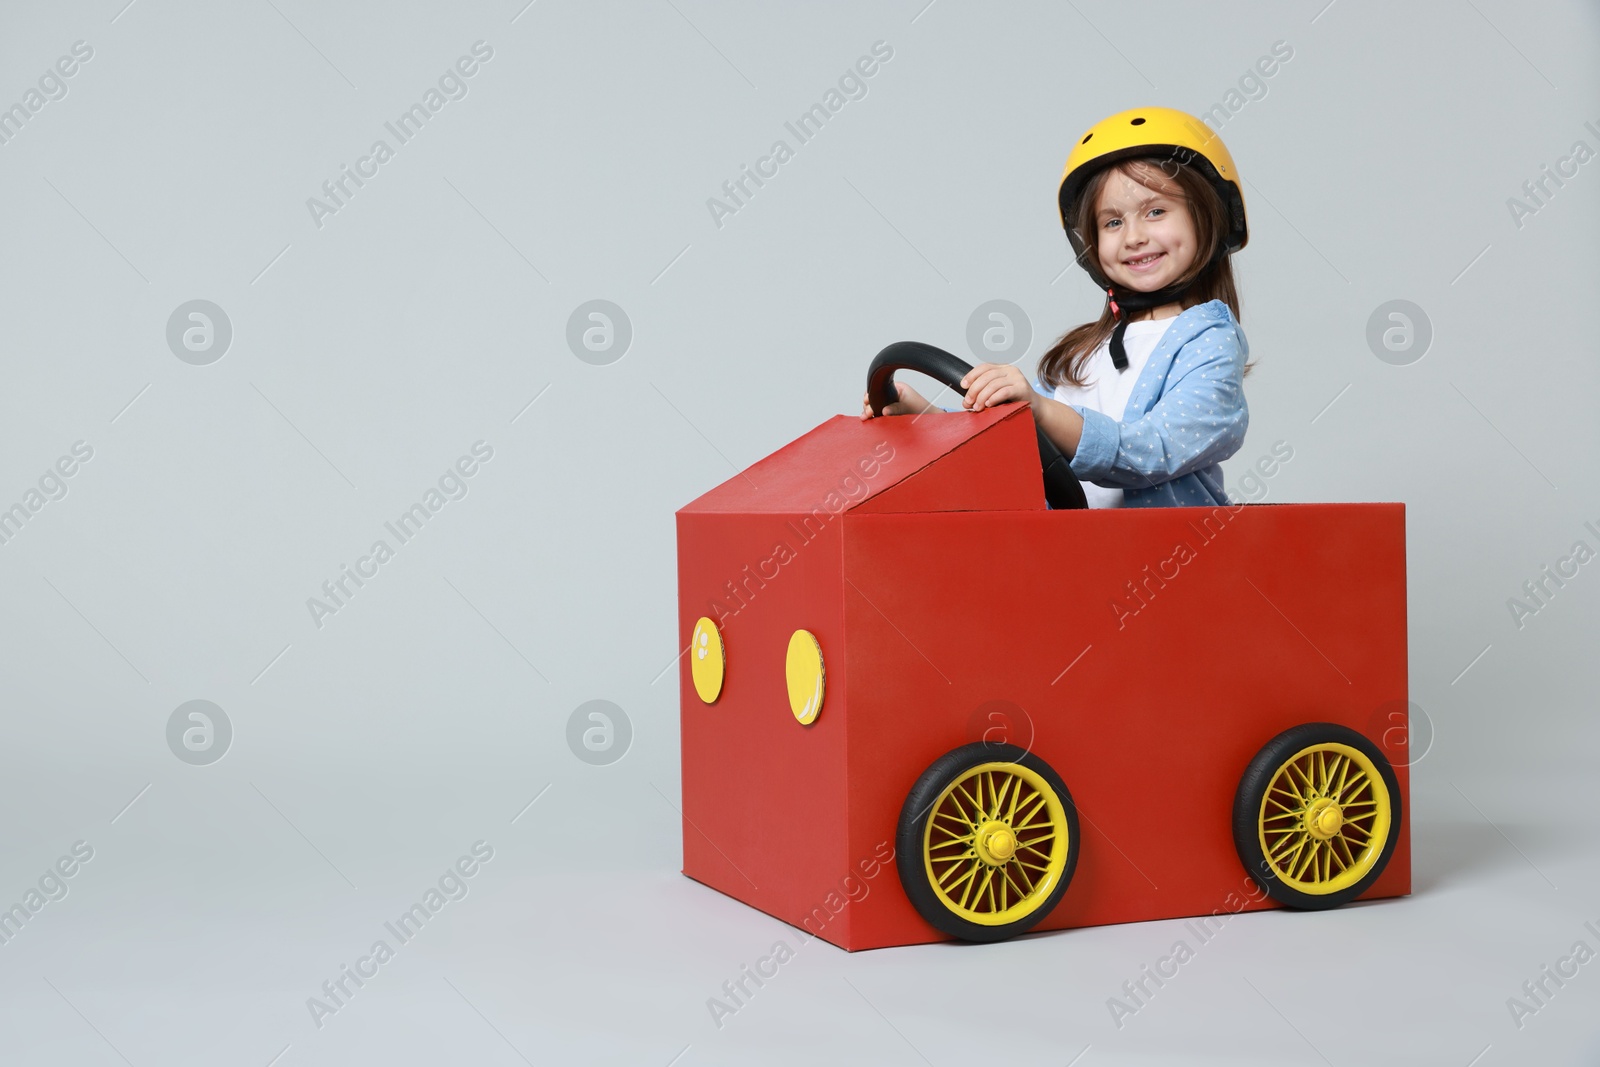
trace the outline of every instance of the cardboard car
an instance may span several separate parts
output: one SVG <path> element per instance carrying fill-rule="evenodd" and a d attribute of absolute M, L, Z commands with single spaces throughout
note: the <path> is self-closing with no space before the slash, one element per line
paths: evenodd
<path fill-rule="evenodd" d="M 1198 508 L 1047 507 L 1040 436 L 1026 403 L 980 410 L 877 418 L 837 415 L 677 511 L 684 874 L 850 951 L 958 938 L 992 942 L 1021 932 L 1284 907 L 1313 908 L 1410 893 L 1406 736 L 1392 710 L 1408 706 L 1404 505 L 1397 503 L 1267 503 Z"/>

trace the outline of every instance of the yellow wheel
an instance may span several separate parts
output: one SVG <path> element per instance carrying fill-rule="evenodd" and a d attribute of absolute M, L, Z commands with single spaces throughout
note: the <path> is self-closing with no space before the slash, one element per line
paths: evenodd
<path fill-rule="evenodd" d="M 1245 770 L 1234 804 L 1234 840 L 1249 873 L 1274 899 L 1296 908 L 1321 909 L 1341 905 L 1368 889 L 1385 868 L 1397 841 L 1401 810 L 1399 787 L 1391 766 L 1378 747 L 1358 732 L 1333 724 L 1312 722 L 1284 732 L 1267 744 Z"/>
<path fill-rule="evenodd" d="M 1021 933 L 1041 921 L 1062 897 L 1075 867 L 1078 849 L 1078 826 L 1075 806 L 1061 778 L 1039 757 L 1015 746 L 979 743 L 955 749 L 931 765 L 913 786 L 902 809 L 897 836 L 897 863 L 903 886 L 916 909 L 939 931 L 967 940 L 996 941 Z"/>

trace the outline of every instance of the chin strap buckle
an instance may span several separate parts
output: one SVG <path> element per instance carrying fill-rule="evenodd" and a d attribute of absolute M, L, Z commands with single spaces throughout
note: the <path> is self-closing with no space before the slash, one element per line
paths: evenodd
<path fill-rule="evenodd" d="M 1114 298 L 1114 293 L 1112 289 L 1108 287 L 1107 292 L 1108 302 L 1114 317 L 1120 319 L 1120 309 Z"/>

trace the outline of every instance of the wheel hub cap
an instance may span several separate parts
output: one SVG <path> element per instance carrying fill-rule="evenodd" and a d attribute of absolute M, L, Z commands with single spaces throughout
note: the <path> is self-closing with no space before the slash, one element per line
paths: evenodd
<path fill-rule="evenodd" d="M 1342 808 L 1329 798 L 1321 797 L 1314 801 L 1308 809 L 1306 815 L 1306 828 L 1312 837 L 1320 841 L 1329 840 L 1338 835 L 1344 823 Z"/>
<path fill-rule="evenodd" d="M 976 836 L 977 851 L 984 862 L 994 865 L 1001 865 L 1010 861 L 1015 854 L 1017 846 L 1016 836 L 1009 826 L 1002 822 L 988 822 L 981 828 Z"/>

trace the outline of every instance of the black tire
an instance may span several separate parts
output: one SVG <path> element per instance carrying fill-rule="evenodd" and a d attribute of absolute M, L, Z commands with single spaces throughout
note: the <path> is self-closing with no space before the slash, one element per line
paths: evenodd
<path fill-rule="evenodd" d="M 896 861 L 901 883 L 916 910 L 940 932 L 968 941 L 994 942 L 1021 934 L 1043 920 L 1060 900 L 1074 873 L 1080 845 L 1076 807 L 1061 777 L 1040 757 L 1014 745 L 976 742 L 952 750 L 931 764 L 910 789 L 899 817 L 896 840 Z M 991 796 L 996 796 L 995 775 L 1000 777 L 996 810 L 980 825 L 999 828 L 1000 849 L 1015 849 L 1007 860 L 995 861 L 989 852 L 980 853 L 976 841 L 979 820 L 972 819 L 974 843 L 967 854 L 944 853 L 944 858 L 924 859 L 930 836 L 929 823 L 939 817 L 938 827 L 955 823 L 952 811 L 961 809 L 961 793 L 953 800 L 944 795 L 957 783 L 976 782 L 968 773 L 989 763 L 1000 767 L 985 773 Z M 1024 909 L 1017 919 L 1000 923 L 975 921 L 960 914 L 963 909 L 942 896 L 929 872 L 941 864 L 953 891 L 970 877 L 975 887 L 979 874 L 986 874 L 986 886 L 997 872 L 1018 898 L 1010 910 Z M 1048 836 L 1029 833 L 1046 829 L 1034 823 L 1040 816 L 1021 810 L 1004 811 L 1006 791 L 1014 787 L 1023 791 L 1022 809 L 1035 803 L 1051 825 Z M 990 906 L 986 914 L 1005 914 L 1006 888 L 999 889 L 999 907 Z M 1049 795 L 1053 794 L 1065 832 L 1062 843 Z M 968 914 L 982 912 L 984 893 L 981 889 Z M 934 844 L 931 851 L 962 846 L 952 839 L 947 845 Z M 954 878 L 970 866 L 972 875 Z M 986 845 L 995 840 L 995 832 L 985 838 Z M 983 799 L 983 785 L 977 784 L 978 797 Z M 1036 869 L 1026 862 L 1030 858 L 1040 864 Z M 1029 780 L 1022 772 L 1030 772 L 1038 781 Z M 953 837 L 954 830 L 937 832 Z"/>
<path fill-rule="evenodd" d="M 1354 729 L 1331 723 L 1306 723 L 1274 736 L 1253 758 L 1243 774 L 1233 804 L 1233 834 L 1237 852 L 1249 875 L 1276 901 L 1295 909 L 1320 910 L 1339 906 L 1363 894 L 1384 871 L 1398 840 L 1402 816 L 1402 798 L 1393 768 L 1379 747 Z M 1364 755 L 1377 777 L 1346 756 L 1348 769 L 1359 771 L 1366 784 L 1357 783 L 1340 790 L 1335 783 L 1305 780 L 1303 789 L 1287 765 L 1304 750 L 1333 745 L 1345 746 Z M 1339 809 L 1339 828 L 1329 832 L 1326 822 L 1313 832 L 1305 815 L 1330 803 Z M 1313 796 L 1296 796 L 1273 784 L 1282 770 L 1291 788 Z M 1379 788 L 1387 792 L 1387 820 L 1383 820 Z M 1327 876 L 1316 865 L 1327 862 Z M 1268 789 L 1275 789 L 1271 803 L 1267 799 Z M 1365 811 L 1370 806 L 1372 814 L 1345 814 Z M 1264 849 L 1263 839 L 1275 837 Z M 1295 761 L 1302 772 L 1308 765 Z"/>

